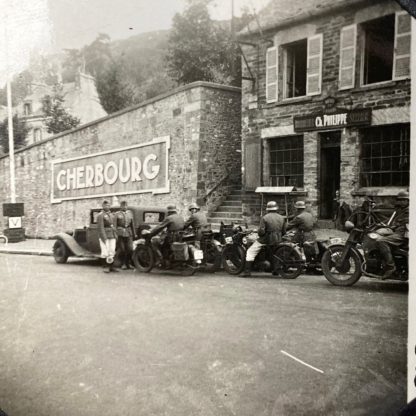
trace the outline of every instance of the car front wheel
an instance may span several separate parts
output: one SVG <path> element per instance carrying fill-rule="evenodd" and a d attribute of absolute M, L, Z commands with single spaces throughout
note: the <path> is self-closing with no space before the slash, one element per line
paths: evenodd
<path fill-rule="evenodd" d="M 67 247 L 63 241 L 59 240 L 58 240 L 54 243 L 53 250 L 53 255 L 55 260 L 57 264 L 62 264 L 66 263 L 69 256 L 69 251 Z"/>

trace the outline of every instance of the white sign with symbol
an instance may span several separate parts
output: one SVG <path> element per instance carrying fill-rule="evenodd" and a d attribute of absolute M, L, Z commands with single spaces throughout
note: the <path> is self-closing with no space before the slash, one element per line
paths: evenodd
<path fill-rule="evenodd" d="M 12 229 L 22 228 L 22 217 L 9 217 L 9 228 Z"/>

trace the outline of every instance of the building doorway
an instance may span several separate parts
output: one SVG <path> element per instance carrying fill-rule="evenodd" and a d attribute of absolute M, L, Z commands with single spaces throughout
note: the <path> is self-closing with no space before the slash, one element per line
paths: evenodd
<path fill-rule="evenodd" d="M 320 133 L 320 218 L 325 219 L 332 219 L 336 209 L 336 191 L 340 189 L 340 174 L 341 152 L 340 147 L 341 131 L 335 131 L 329 132 Z"/>

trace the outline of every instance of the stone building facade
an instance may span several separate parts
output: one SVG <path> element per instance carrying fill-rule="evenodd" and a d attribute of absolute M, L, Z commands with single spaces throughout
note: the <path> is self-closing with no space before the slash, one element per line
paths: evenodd
<path fill-rule="evenodd" d="M 25 216 L 23 223 L 27 236 L 50 237 L 58 232 L 87 224 L 89 208 L 100 207 L 104 198 L 112 199 L 112 195 L 117 194 L 119 200 L 126 199 L 129 204 L 147 206 L 165 206 L 170 203 L 175 203 L 182 214 L 187 215 L 187 207 L 192 202 L 197 202 L 206 210 L 213 210 L 221 203 L 229 188 L 241 185 L 241 92 L 238 88 L 202 82 L 197 82 L 177 89 L 133 107 L 31 145 L 16 152 L 16 186 L 17 202 L 25 203 Z M 151 147 L 156 138 L 166 146 L 166 170 L 167 180 L 163 189 L 154 192 L 141 188 L 141 183 L 132 184 L 134 190 L 125 191 L 110 179 L 105 184 L 97 183 L 86 190 L 87 175 L 88 166 L 99 165 L 96 158 L 107 158 L 108 169 L 103 173 L 109 177 L 113 175 L 115 166 L 112 157 L 126 152 L 139 163 L 138 158 L 148 143 Z M 0 201 L 10 202 L 9 175 L 9 156 L 2 156 L 0 160 Z M 156 162 L 149 159 L 148 171 L 154 170 Z M 8 218 L 1 217 L 0 225 L 4 230 Z"/>
<path fill-rule="evenodd" d="M 243 186 L 248 196 L 259 186 L 295 186 L 299 192 L 296 198 L 306 199 L 315 213 L 322 219 L 330 219 L 333 213 L 337 190 L 342 200 L 353 206 L 360 204 L 364 195 L 390 198 L 409 185 L 410 159 L 410 16 L 393 0 L 362 1 L 358 0 L 313 0 L 306 2 L 295 0 L 274 0 L 259 14 L 258 25 L 252 25 L 240 32 L 239 39 L 244 50 L 242 102 Z"/>

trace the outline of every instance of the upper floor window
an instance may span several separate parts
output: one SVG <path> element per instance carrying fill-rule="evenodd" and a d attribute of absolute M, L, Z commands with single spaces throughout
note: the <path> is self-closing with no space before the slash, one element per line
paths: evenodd
<path fill-rule="evenodd" d="M 364 36 L 363 59 L 363 85 L 392 80 L 393 76 L 394 46 L 394 38 L 395 32 L 394 28 L 395 22 L 395 15 L 389 15 L 364 23 L 363 26 Z"/>
<path fill-rule="evenodd" d="M 297 97 L 306 95 L 306 82 L 307 60 L 307 39 L 306 39 L 284 46 L 285 60 L 285 87 L 284 94 L 285 98 Z"/>
<path fill-rule="evenodd" d="M 358 26 L 354 24 L 342 28 L 340 38 L 339 85 L 339 89 L 355 88 L 357 31 L 363 40 L 360 44 L 361 58 L 360 79 L 361 85 L 369 85 L 387 81 L 405 79 L 410 77 L 410 55 L 411 33 L 411 17 L 407 12 L 402 11 L 365 22 Z"/>
<path fill-rule="evenodd" d="M 34 142 L 37 142 L 42 140 L 42 130 L 40 128 L 36 128 L 33 130 Z"/>
<path fill-rule="evenodd" d="M 266 100 L 268 103 L 275 102 L 282 98 L 291 98 L 316 95 L 321 93 L 322 74 L 322 60 L 323 38 L 323 34 L 318 34 L 295 42 L 277 47 L 268 48 L 266 56 Z M 283 63 L 279 69 L 279 62 Z"/>
<path fill-rule="evenodd" d="M 30 103 L 24 103 L 24 115 L 31 115 L 32 113 L 32 104 Z"/>

